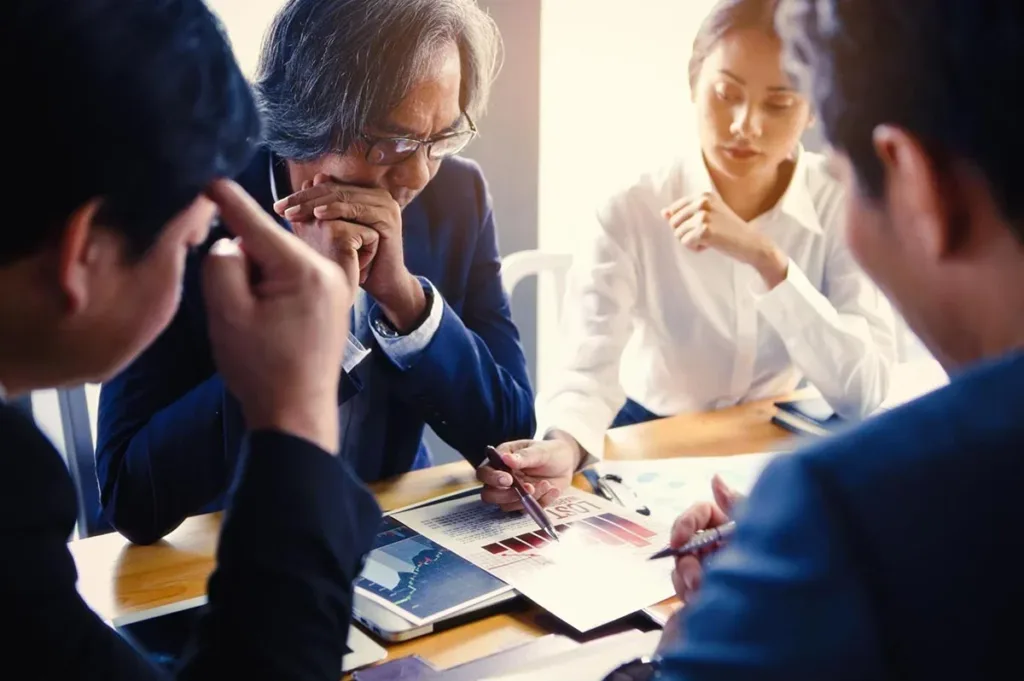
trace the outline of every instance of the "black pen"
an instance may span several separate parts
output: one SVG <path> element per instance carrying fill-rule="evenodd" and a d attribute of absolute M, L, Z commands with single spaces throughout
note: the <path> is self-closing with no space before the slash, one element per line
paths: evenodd
<path fill-rule="evenodd" d="M 497 450 L 489 445 L 486 449 L 489 463 L 495 469 L 510 475 L 513 481 L 512 487 L 516 492 L 527 514 L 554 540 L 560 541 L 555 529 L 547 515 L 533 496 L 527 493 L 522 483 L 509 467 L 505 464 Z"/>
<path fill-rule="evenodd" d="M 714 545 L 727 539 L 733 535 L 736 529 L 736 521 L 728 521 L 722 525 L 705 531 L 700 531 L 684 545 L 676 549 L 668 547 L 651 556 L 648 560 L 653 560 L 671 556 L 680 557 L 694 553 Z"/>

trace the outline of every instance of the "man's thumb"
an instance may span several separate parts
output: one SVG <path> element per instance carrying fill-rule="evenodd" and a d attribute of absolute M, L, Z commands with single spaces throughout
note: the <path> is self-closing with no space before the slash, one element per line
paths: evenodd
<path fill-rule="evenodd" d="M 504 454 L 502 457 L 506 464 L 516 470 L 520 470 L 536 468 L 547 464 L 550 460 L 550 454 L 548 450 L 541 446 L 532 445 L 518 450 L 512 453 Z"/>

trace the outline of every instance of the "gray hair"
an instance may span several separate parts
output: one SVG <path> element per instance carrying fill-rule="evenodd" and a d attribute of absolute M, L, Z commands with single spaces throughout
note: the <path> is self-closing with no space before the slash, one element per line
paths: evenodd
<path fill-rule="evenodd" d="M 500 66 L 502 46 L 496 23 L 472 0 L 288 0 L 273 22 L 264 41 L 255 82 L 256 97 L 265 120 L 266 141 L 272 150 L 288 160 L 308 161 L 330 153 L 344 153 L 368 126 L 382 122 L 401 102 L 420 77 L 432 66 L 440 48 L 455 43 L 460 51 L 462 77 L 459 105 L 475 119 L 484 112 L 492 83 Z"/>

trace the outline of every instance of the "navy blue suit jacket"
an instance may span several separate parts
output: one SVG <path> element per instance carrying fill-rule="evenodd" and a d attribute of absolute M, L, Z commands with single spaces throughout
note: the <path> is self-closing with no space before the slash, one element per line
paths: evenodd
<path fill-rule="evenodd" d="M 484 447 L 534 435 L 533 395 L 520 342 L 500 280 L 500 261 L 489 195 L 480 168 L 472 161 L 455 158 L 443 162 L 436 176 L 403 213 L 404 254 L 409 271 L 430 280 L 445 302 L 441 325 L 412 367 L 400 371 L 377 346 L 364 363 L 374 363 L 374 395 L 386 394 L 366 419 L 386 419 L 387 431 L 382 451 L 363 451 L 350 463 L 366 483 L 410 471 L 420 452 L 425 423 L 473 463 L 482 462 Z M 180 310 L 165 333 L 119 376 L 102 386 L 98 422 L 97 469 L 106 519 L 125 536 L 138 543 L 155 542 L 191 514 L 222 508 L 225 490 L 236 465 L 244 424 L 236 401 L 225 390 L 213 364 L 199 279 L 201 253 L 189 260 Z M 261 151 L 238 181 L 273 215 L 269 174 L 270 152 Z M 344 375 L 339 403 L 364 387 L 360 377 L 365 365 L 358 366 L 352 376 Z M 366 421 L 347 424 L 350 429 L 364 427 Z M 210 240 L 225 235 L 217 228 Z"/>
<path fill-rule="evenodd" d="M 795 681 L 895 679 L 1009 679 L 1020 675 L 1020 623 L 1024 607 L 1024 502 L 1024 353 L 1019 352 L 956 376 L 947 388 L 868 422 L 855 431 L 769 464 L 739 516 L 739 528 L 730 547 L 712 559 L 702 589 L 685 612 L 683 641 L 666 659 L 666 678 L 704 681 L 730 679 Z"/>
<path fill-rule="evenodd" d="M 337 681 L 340 672 L 351 613 L 352 585 L 375 536 L 380 513 L 372 497 L 345 463 L 301 439 L 270 430 L 247 436 L 228 512 L 225 516 L 217 552 L 217 567 L 209 582 L 209 602 L 186 661 L 175 677 L 182 681 L 244 679 Z M 6 471 L 0 479 L 0 541 L 5 555 L 0 562 L 0 611 L 11 626 L 0 638 L 0 678 L 22 681 L 64 679 L 107 681 L 170 681 L 89 609 L 76 588 L 77 570 L 67 543 L 76 519 L 75 491 L 67 469 L 59 454 L 31 421 L 12 407 L 0 405 L 0 451 Z"/>

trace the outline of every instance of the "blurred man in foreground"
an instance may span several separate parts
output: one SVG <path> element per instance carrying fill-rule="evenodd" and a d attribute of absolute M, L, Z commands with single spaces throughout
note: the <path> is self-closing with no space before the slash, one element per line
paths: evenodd
<path fill-rule="evenodd" d="M 853 252 L 952 376 L 950 386 L 866 423 L 860 429 L 771 463 L 738 514 L 739 529 L 730 546 L 710 559 L 705 581 L 684 611 L 680 634 L 666 639 L 660 673 L 667 679 L 756 679 L 819 680 L 1003 678 L 1020 663 L 1017 643 L 1024 588 L 1016 555 L 1024 555 L 1024 509 L 1018 499 L 1024 480 L 1024 195 L 1018 187 L 1024 140 L 1015 133 L 1017 112 L 1007 94 L 1024 90 L 1024 9 L 1019 3 L 940 0 L 782 0 L 777 21 L 791 67 L 813 99 L 847 192 L 847 238 Z M 674 543 L 684 542 L 697 530 L 725 522 L 723 509 L 706 505 L 693 510 L 678 523 Z M 692 581 L 698 566 L 680 564 Z"/>
<path fill-rule="evenodd" d="M 16 155 L 23 184 L 9 202 L 0 248 L 0 397 L 107 377 L 127 363 L 160 333 L 177 310 L 186 253 L 206 240 L 216 209 L 234 238 L 214 243 L 202 274 L 215 362 L 245 413 L 249 429 L 209 588 L 209 606 L 179 679 L 338 679 L 350 616 L 352 584 L 379 520 L 377 505 L 346 464 L 338 459 L 337 378 L 358 271 L 354 251 L 343 258 L 347 273 L 280 228 L 230 178 L 246 165 L 259 130 L 258 116 L 247 85 L 211 15 L 200 0 L 152 0 L 135 4 L 111 0 L 20 0 L 7 9 L 0 42 L 7 64 L 17 64 L 7 86 L 22 102 L 11 110 L 12 144 L 31 144 Z M 5 469 L 0 488 L 0 608 L 10 627 L 0 646 L 5 679 L 155 679 L 163 676 L 90 610 L 76 590 L 76 567 L 66 544 L 75 522 L 75 491 L 63 461 L 43 434 L 17 409 L 0 404 L 0 446 Z"/>

